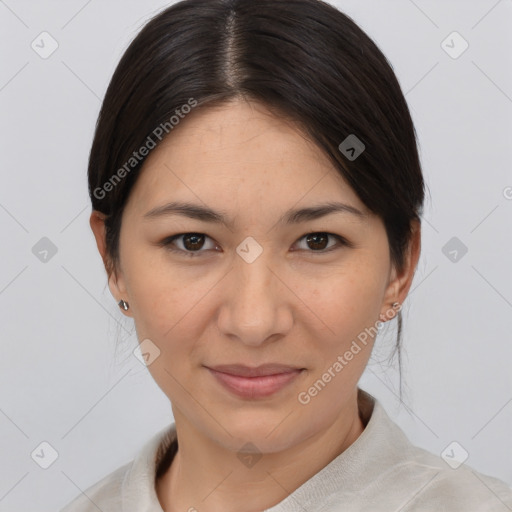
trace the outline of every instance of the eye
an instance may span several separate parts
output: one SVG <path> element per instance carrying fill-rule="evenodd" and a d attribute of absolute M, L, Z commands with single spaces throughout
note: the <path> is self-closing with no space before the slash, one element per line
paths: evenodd
<path fill-rule="evenodd" d="M 205 252 L 209 249 L 215 250 L 219 246 L 214 243 L 210 247 L 203 250 L 205 246 L 205 239 L 213 240 L 208 236 L 202 233 L 191 232 L 178 234 L 166 238 L 158 244 L 170 251 L 183 254 L 192 257 L 199 256 L 201 252 Z M 307 252 L 323 254 L 330 252 L 341 246 L 353 247 L 351 243 L 339 235 L 323 232 L 313 232 L 305 235 L 299 239 L 299 242 L 304 239 L 309 248 L 314 250 L 302 249 Z M 327 245 L 329 237 L 337 240 L 337 244 Z M 181 247 L 176 247 L 176 241 L 180 241 Z"/>
<path fill-rule="evenodd" d="M 207 238 L 211 240 L 207 235 L 200 233 L 182 233 L 180 234 L 174 235 L 163 240 L 160 245 L 173 252 L 181 253 L 191 257 L 199 255 L 194 253 L 206 252 L 201 250 L 204 246 L 204 240 Z M 182 248 L 173 247 L 175 244 L 175 240 L 179 240 L 182 239 Z M 213 250 L 217 246 L 213 243 Z"/>
<path fill-rule="evenodd" d="M 351 247 L 351 244 L 344 238 L 338 235 L 332 233 L 320 232 L 312 232 L 314 233 L 309 233 L 300 238 L 299 241 L 304 240 L 309 248 L 314 250 L 305 250 L 309 252 L 324 254 L 330 252 L 334 250 L 340 246 L 346 246 Z M 326 247 L 327 242 L 330 237 L 336 239 L 338 243 Z"/>

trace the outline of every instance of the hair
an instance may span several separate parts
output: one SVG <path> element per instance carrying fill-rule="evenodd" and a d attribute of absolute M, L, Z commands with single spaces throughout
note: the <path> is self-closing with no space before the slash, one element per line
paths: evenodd
<path fill-rule="evenodd" d="M 383 220 L 389 243 L 391 262 L 399 272 L 404 267 L 406 251 L 412 238 L 412 221 L 421 221 L 425 189 L 416 141 L 416 133 L 406 101 L 391 65 L 376 45 L 352 19 L 334 7 L 320 0 L 183 0 L 163 10 L 147 22 L 127 48 L 116 68 L 106 92 L 97 122 L 88 165 L 88 186 L 93 209 L 105 214 L 107 273 L 115 272 L 119 262 L 119 239 L 123 210 L 147 156 L 135 155 L 140 148 L 161 142 L 160 132 L 171 133 L 170 119 L 195 101 L 195 109 L 225 104 L 238 99 L 257 100 L 277 115 L 291 120 L 321 148 L 367 208 Z M 365 145 L 364 151 L 354 159 L 347 159 L 338 146 L 352 133 Z M 397 338 L 393 355 L 397 352 L 401 370 L 402 314 L 399 310 Z"/>

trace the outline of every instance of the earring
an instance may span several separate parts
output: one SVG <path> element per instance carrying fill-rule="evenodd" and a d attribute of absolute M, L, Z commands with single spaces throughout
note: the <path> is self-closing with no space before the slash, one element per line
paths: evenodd
<path fill-rule="evenodd" d="M 129 309 L 129 304 L 125 301 L 122 299 L 121 299 L 118 304 L 122 309 L 126 311 L 127 310 Z"/>
<path fill-rule="evenodd" d="M 393 310 L 394 309 L 399 307 L 400 306 L 402 305 L 398 302 L 394 302 L 392 305 Z"/>

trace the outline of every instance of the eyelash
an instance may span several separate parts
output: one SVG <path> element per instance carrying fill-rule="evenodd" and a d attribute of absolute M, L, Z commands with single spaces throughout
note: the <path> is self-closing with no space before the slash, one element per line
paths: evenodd
<path fill-rule="evenodd" d="M 187 232 L 174 235 L 166 238 L 159 243 L 159 245 L 172 252 L 188 255 L 188 257 L 196 257 L 208 250 L 189 251 L 172 247 L 172 243 L 177 239 L 187 235 L 197 235 L 204 236 L 211 239 L 212 238 L 203 233 L 193 232 Z M 298 241 L 305 239 L 308 235 L 321 234 L 335 238 L 339 244 L 326 249 L 315 251 L 310 250 L 305 252 L 307 252 L 318 255 L 323 255 L 331 252 L 344 246 L 352 248 L 353 244 L 341 236 L 333 233 L 319 231 L 317 232 L 313 232 L 307 233 L 298 239 Z"/>

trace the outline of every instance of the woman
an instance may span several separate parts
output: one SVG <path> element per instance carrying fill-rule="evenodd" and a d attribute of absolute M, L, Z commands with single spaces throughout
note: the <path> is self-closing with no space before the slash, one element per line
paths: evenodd
<path fill-rule="evenodd" d="M 512 490 L 502 481 L 477 473 L 465 465 L 456 466 L 411 444 L 375 398 L 358 387 L 381 324 L 397 317 L 399 329 L 396 350 L 400 351 L 401 309 L 410 288 L 419 257 L 424 186 L 411 116 L 395 75 L 382 53 L 351 19 L 327 4 L 314 0 L 186 0 L 168 8 L 148 22 L 124 54 L 109 85 L 99 117 L 89 163 L 89 189 L 93 208 L 90 223 L 108 275 L 109 287 L 124 314 L 134 319 L 142 354 L 152 376 L 171 402 L 175 422 L 150 439 L 135 460 L 111 473 L 76 498 L 63 511 L 267 512 L 304 511 L 498 511 L 512 509 Z"/>

